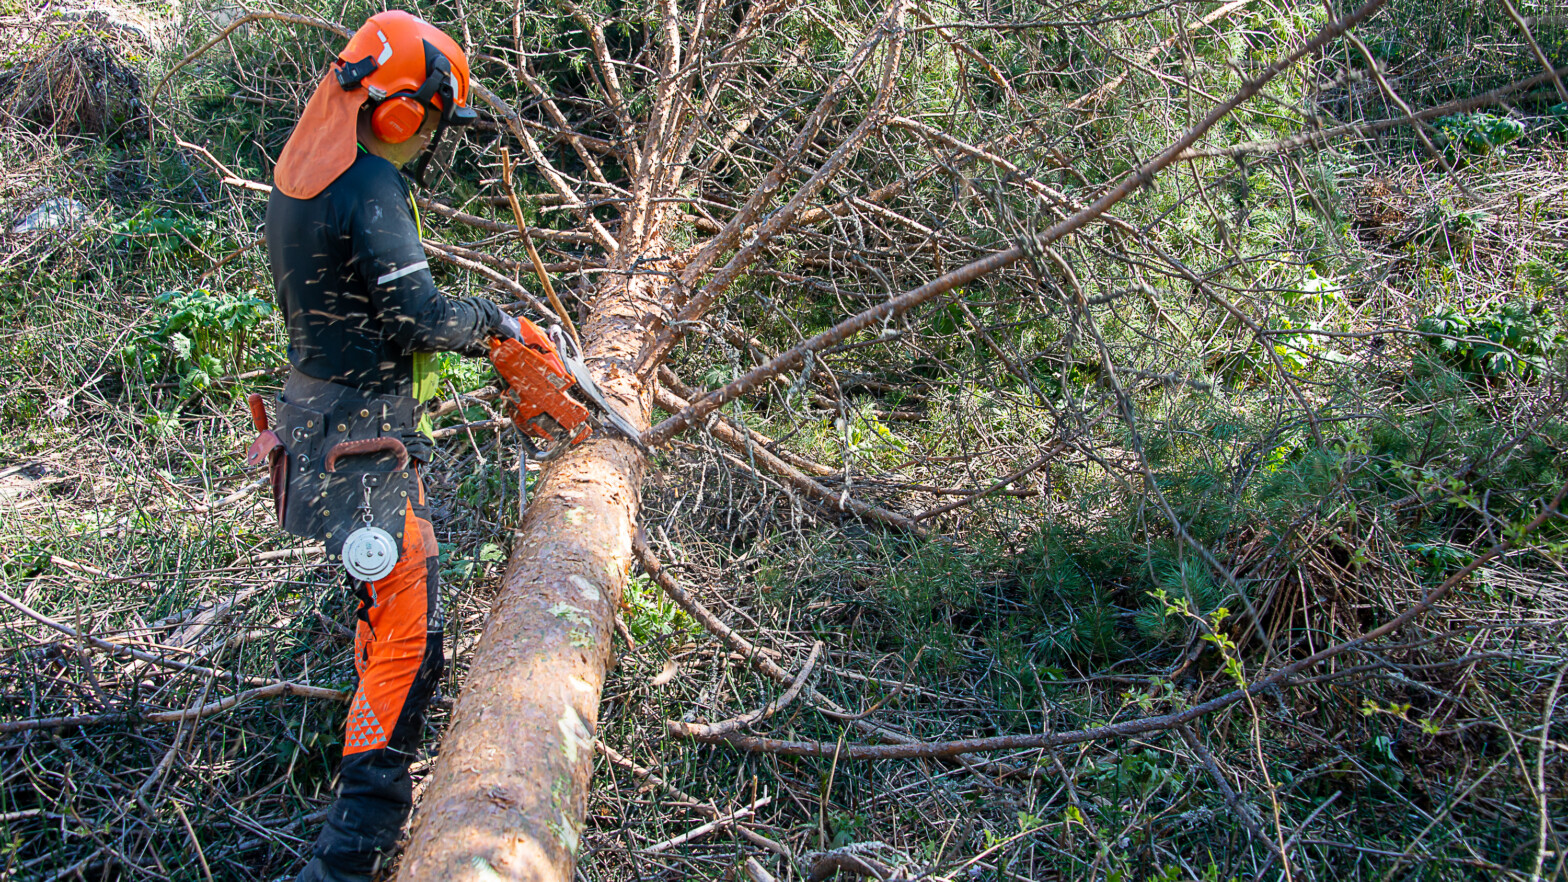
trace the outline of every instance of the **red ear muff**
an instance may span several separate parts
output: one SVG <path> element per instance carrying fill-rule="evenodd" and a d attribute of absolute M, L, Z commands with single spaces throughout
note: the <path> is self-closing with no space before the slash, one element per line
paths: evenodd
<path fill-rule="evenodd" d="M 386 98 L 372 111 L 371 126 L 375 135 L 383 141 L 393 144 L 403 143 L 415 135 L 424 123 L 426 112 L 425 106 L 413 98 L 402 95 Z"/>

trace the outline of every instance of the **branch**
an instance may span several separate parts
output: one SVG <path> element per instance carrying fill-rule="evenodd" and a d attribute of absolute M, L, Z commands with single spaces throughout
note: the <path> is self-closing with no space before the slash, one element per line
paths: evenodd
<path fill-rule="evenodd" d="M 545 156 L 515 110 L 481 84 L 474 82 L 470 84 L 472 93 L 501 115 L 508 128 L 524 147 L 535 165 L 551 186 L 566 202 L 578 219 L 589 226 L 595 242 L 611 254 L 617 251 L 618 245 L 615 239 L 591 213 L 587 206 Z"/>
<path fill-rule="evenodd" d="M 1510 550 L 1552 517 L 1560 515 L 1560 505 L 1568 493 L 1566 483 L 1548 506 L 1510 538 L 1501 541 L 1449 577 L 1407 610 L 1363 635 L 1319 651 L 1236 690 L 1177 712 L 1066 732 L 987 737 L 939 742 L 922 742 L 880 745 L 876 744 L 784 740 L 737 734 L 726 736 L 725 742 L 748 751 L 794 755 L 856 759 L 935 758 L 1008 750 L 1040 750 L 1105 739 L 1123 738 L 1175 728 L 1276 688 L 1289 685 L 1296 675 L 1328 660 L 1362 648 L 1417 620 L 1479 568 Z"/>
<path fill-rule="evenodd" d="M 1301 58 L 1314 52 L 1383 5 L 1387 0 L 1371 0 L 1345 18 L 1327 25 L 1310 41 L 1268 66 L 1259 76 L 1245 84 L 1233 98 L 1211 111 L 1203 120 L 1143 166 L 1123 178 L 1120 183 L 1089 206 L 1034 237 L 1028 242 L 982 258 L 852 317 L 819 334 L 694 402 L 691 407 L 671 416 L 644 434 L 644 442 L 650 446 L 662 445 L 693 422 L 772 377 L 801 363 L 807 354 L 838 344 L 863 330 L 879 325 L 937 296 L 1014 263 L 1032 251 L 1039 251 L 1090 223 L 1148 183 L 1213 126 Z"/>
<path fill-rule="evenodd" d="M 711 267 L 718 257 L 735 246 L 742 234 L 774 196 L 826 121 L 827 116 L 853 84 L 853 79 L 870 60 L 874 50 L 886 34 L 891 21 L 902 16 L 905 0 L 894 0 L 893 7 L 865 41 L 859 46 L 798 131 L 794 139 L 730 221 L 693 256 L 681 274 L 682 283 L 690 286 Z"/>
<path fill-rule="evenodd" d="M 1375 133 L 1495 104 L 1508 95 L 1549 82 L 1555 76 L 1568 76 L 1568 65 L 1554 71 L 1512 83 L 1475 96 L 1453 101 L 1394 118 L 1364 123 L 1353 123 L 1308 132 L 1280 140 L 1243 142 L 1226 147 L 1188 149 L 1179 156 L 1179 161 L 1210 157 L 1234 157 L 1262 153 L 1282 153 L 1310 146 L 1324 146 L 1334 139 L 1347 135 L 1366 137 Z"/>
<path fill-rule="evenodd" d="M 775 440 L 726 415 L 720 417 L 736 430 L 744 433 L 754 447 L 761 447 L 792 465 L 817 477 L 835 477 L 842 473 L 842 468 L 835 468 L 800 455 L 776 445 Z M 658 372 L 659 384 L 680 398 L 690 400 L 697 394 L 665 365 L 661 365 Z"/>
<path fill-rule="evenodd" d="M 847 511 L 865 519 L 885 524 L 919 537 L 926 537 L 927 531 L 913 520 L 903 515 L 855 499 L 846 491 L 836 492 L 822 485 L 766 449 L 751 444 L 746 436 L 723 420 L 712 422 L 707 430 L 712 436 L 751 459 L 768 471 L 784 479 L 793 486 L 836 510 Z M 655 404 L 669 412 L 679 412 L 689 406 L 687 402 L 662 385 L 655 391 Z"/>
<path fill-rule="evenodd" d="M 429 240 L 421 240 L 427 251 L 442 260 L 460 268 L 480 274 L 516 294 L 530 305 L 538 315 L 553 315 L 552 310 L 519 283 L 481 263 L 459 256 L 440 244 Z"/>
<path fill-rule="evenodd" d="M 940 504 L 916 513 L 911 519 L 918 522 L 928 520 L 932 518 L 975 503 L 985 498 L 996 495 L 1021 478 L 1045 466 L 1056 459 L 1071 443 L 1068 439 L 1057 439 L 1050 444 L 1043 453 L 1022 467 L 997 480 L 988 487 L 951 502 Z M 1096 419 L 1096 424 L 1104 416 Z"/>
<path fill-rule="evenodd" d="M 235 708 L 252 700 L 277 696 L 296 695 L 302 697 L 348 703 L 352 694 L 343 691 L 289 682 L 277 682 L 266 686 L 250 689 L 222 699 L 182 710 L 145 713 L 119 713 L 79 715 L 0 722 L 0 735 L 24 731 L 122 723 L 160 724 L 196 720 Z"/>
<path fill-rule="evenodd" d="M 236 19 L 221 30 L 218 34 L 174 64 L 148 95 L 147 106 L 149 125 L 154 117 L 153 110 L 156 99 L 168 81 L 179 71 L 243 26 L 254 21 L 265 20 L 274 20 L 317 27 L 332 31 L 344 38 L 352 37 L 352 32 L 340 24 L 309 16 L 280 12 L 250 12 Z"/>
<path fill-rule="evenodd" d="M 729 827 L 739 827 L 738 822 L 753 815 L 755 811 L 771 803 L 773 796 L 764 796 L 748 806 L 699 826 L 687 832 L 639 850 L 644 854 L 654 854 L 692 841 L 714 830 Z"/>
<path fill-rule="evenodd" d="M 416 200 L 421 209 L 430 211 L 438 215 L 476 228 L 499 233 L 519 233 L 519 228 L 515 225 L 482 217 L 465 212 L 430 198 L 419 196 Z M 526 234 L 535 239 L 574 244 L 599 244 L 595 234 L 538 227 L 526 227 Z"/>
<path fill-rule="evenodd" d="M 792 683 L 781 696 L 755 711 L 712 724 L 693 724 L 672 720 L 665 720 L 666 728 L 674 735 L 699 739 L 718 739 L 729 733 L 767 719 L 791 704 L 797 698 L 814 668 L 824 647 L 823 641 L 817 641 Z"/>
<path fill-rule="evenodd" d="M 563 3 L 587 33 L 591 42 L 597 67 L 611 107 L 625 137 L 629 139 L 635 139 L 636 128 L 626 108 L 623 92 L 606 41 L 602 26 L 579 5 L 571 0 L 563 0 Z M 634 167 L 639 160 L 634 155 L 633 160 Z"/>
<path fill-rule="evenodd" d="M 1151 49 L 1146 51 L 1133 62 L 1137 66 L 1145 65 L 1181 39 L 1247 5 L 1251 0 L 1233 0 L 1204 16 L 1190 28 L 1171 35 Z M 1069 104 L 1066 109 L 1079 110 L 1103 103 L 1130 75 L 1130 71 L 1121 74 L 1087 94 Z"/>
<path fill-rule="evenodd" d="M 0 591 L 0 600 L 37 622 L 72 637 L 79 639 L 110 653 L 111 657 L 128 657 L 159 666 L 184 672 L 197 674 L 223 681 L 238 682 L 268 687 L 281 685 L 280 681 L 255 678 L 243 678 L 229 671 L 165 659 L 79 631 L 39 613 L 4 591 Z"/>

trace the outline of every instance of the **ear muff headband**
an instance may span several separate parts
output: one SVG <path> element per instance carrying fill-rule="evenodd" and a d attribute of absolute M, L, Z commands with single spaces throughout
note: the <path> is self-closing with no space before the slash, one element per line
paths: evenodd
<path fill-rule="evenodd" d="M 427 62 L 427 76 L 417 91 L 403 91 L 387 97 L 378 103 L 372 114 L 372 130 L 380 140 L 395 144 L 405 142 L 418 132 L 438 95 L 444 98 L 440 111 L 442 124 L 446 123 L 455 104 L 455 88 L 452 82 L 450 61 L 426 40 L 424 46 Z"/>

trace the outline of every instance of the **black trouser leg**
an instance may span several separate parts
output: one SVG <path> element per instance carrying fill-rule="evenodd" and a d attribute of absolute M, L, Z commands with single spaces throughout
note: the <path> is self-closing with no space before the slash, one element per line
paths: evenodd
<path fill-rule="evenodd" d="M 389 860 L 412 804 L 412 785 L 408 770 L 422 736 L 425 711 L 443 672 L 442 634 L 437 596 L 437 547 L 429 523 L 414 516 L 411 506 L 406 518 L 403 554 L 390 574 L 356 592 L 362 598 L 354 651 L 359 680 L 348 720 L 338 794 L 314 848 L 314 858 L 299 877 L 300 882 L 344 882 L 367 879 Z"/>

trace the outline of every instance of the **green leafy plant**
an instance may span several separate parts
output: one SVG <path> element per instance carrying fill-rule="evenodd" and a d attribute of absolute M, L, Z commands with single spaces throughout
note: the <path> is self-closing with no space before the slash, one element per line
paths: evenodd
<path fill-rule="evenodd" d="M 149 254 L 177 254 L 194 247 L 206 238 L 206 234 L 197 223 L 182 215 L 159 209 L 155 203 L 150 203 L 130 217 L 115 224 L 112 228 L 114 244 L 142 250 Z"/>
<path fill-rule="evenodd" d="M 1559 350 L 1564 338 L 1547 313 L 1515 300 L 1481 313 L 1467 313 L 1455 308 L 1449 308 L 1420 320 L 1417 329 L 1431 336 L 1426 338 L 1426 345 L 1446 363 L 1462 371 L 1482 377 L 1535 376 Z"/>
<path fill-rule="evenodd" d="M 263 322 L 275 312 L 272 303 L 251 293 L 217 293 L 202 288 L 191 291 L 171 291 L 158 295 L 153 306 L 162 313 L 156 326 L 138 335 L 120 349 L 121 363 L 128 369 L 136 368 L 147 378 L 174 373 L 178 378 L 182 391 L 206 390 L 222 373 L 244 369 L 261 336 Z"/>
<path fill-rule="evenodd" d="M 1519 121 L 1486 113 L 1470 113 L 1439 118 L 1435 123 L 1436 127 L 1447 139 L 1451 150 L 1472 155 L 1487 155 L 1495 152 L 1501 154 L 1506 152 L 1506 146 L 1522 137 L 1525 132 L 1525 125 Z"/>
<path fill-rule="evenodd" d="M 633 637 L 640 642 L 648 642 L 679 633 L 698 633 L 701 627 L 682 610 L 645 574 L 631 576 L 622 597 L 624 620 Z"/>

